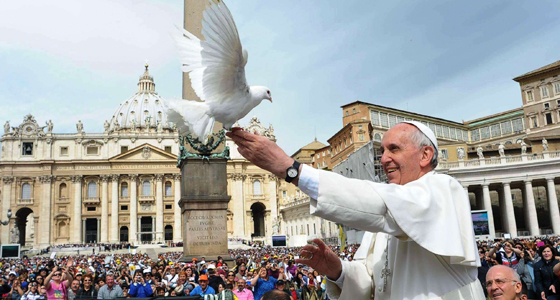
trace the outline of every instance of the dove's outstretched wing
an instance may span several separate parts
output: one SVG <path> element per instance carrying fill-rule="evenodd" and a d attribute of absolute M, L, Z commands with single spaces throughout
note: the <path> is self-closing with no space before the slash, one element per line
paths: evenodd
<path fill-rule="evenodd" d="M 188 31 L 181 29 L 181 34 L 175 36 L 183 66 L 182 70 L 189 73 L 192 87 L 198 96 L 209 104 L 234 104 L 226 102 L 232 101 L 247 100 L 249 93 L 249 88 L 246 81 L 244 68 L 247 62 L 247 52 L 243 50 L 235 23 L 229 10 L 221 0 L 210 0 L 210 4 L 203 13 L 202 34 L 206 39 L 202 41 Z"/>

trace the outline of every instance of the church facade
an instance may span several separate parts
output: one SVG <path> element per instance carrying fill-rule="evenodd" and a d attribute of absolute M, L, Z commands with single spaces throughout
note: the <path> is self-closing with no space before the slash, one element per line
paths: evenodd
<path fill-rule="evenodd" d="M 0 227 L 0 243 L 19 243 L 28 247 L 44 247 L 55 244 L 107 243 L 130 242 L 134 244 L 181 241 L 181 213 L 179 207 L 181 178 L 177 166 L 177 155 L 179 151 L 179 135 L 174 125 L 169 123 L 163 109 L 163 98 L 156 93 L 154 81 L 147 68 L 138 83 L 138 91 L 119 105 L 111 119 L 104 121 L 104 133 L 87 133 L 87 125 L 77 120 L 75 133 L 54 133 L 55 121 L 49 120 L 43 125 L 30 114 L 24 117 L 22 122 L 16 125 L 5 123 L 1 140 L 0 175 L 2 179 L 0 186 L 0 220 L 6 220 L 8 209 L 13 213 L 9 225 Z M 232 159 L 227 165 L 228 189 L 231 198 L 228 211 L 228 236 L 238 238 L 249 239 L 253 238 L 268 239 L 273 233 L 272 221 L 278 219 L 278 178 L 250 163 L 237 153 L 230 139 L 225 142 L 230 146 Z M 264 127 L 255 116 L 245 128 L 275 140 L 273 127 Z"/>

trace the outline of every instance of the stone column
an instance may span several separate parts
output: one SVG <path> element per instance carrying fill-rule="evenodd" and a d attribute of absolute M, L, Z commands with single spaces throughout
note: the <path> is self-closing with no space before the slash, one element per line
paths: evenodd
<path fill-rule="evenodd" d="M 547 195 L 550 214 L 553 231 L 555 235 L 560 235 L 560 216 L 557 196 L 556 194 L 556 190 L 554 182 L 554 178 L 546 178 L 547 182 Z"/>
<path fill-rule="evenodd" d="M 118 243 L 120 239 L 119 234 L 119 220 L 118 222 L 119 214 L 119 191 L 118 193 L 119 187 L 119 175 L 114 173 L 111 177 L 112 181 L 112 185 L 111 208 L 111 232 L 110 243 Z"/>
<path fill-rule="evenodd" d="M 525 199 L 526 201 L 524 206 L 527 225 L 529 229 L 531 236 L 536 236 L 540 234 L 536 209 L 534 197 L 532 184 L 531 180 L 525 180 Z"/>
<path fill-rule="evenodd" d="M 137 244 L 137 228 L 138 224 L 137 213 L 137 181 L 138 175 L 136 174 L 129 175 L 130 181 L 130 216 L 129 237 L 129 241 L 133 244 Z"/>
<path fill-rule="evenodd" d="M 96 242 L 99 243 L 100 241 L 100 237 L 101 233 L 100 232 L 101 228 L 100 223 L 100 218 L 96 218 L 97 222 L 97 237 Z"/>
<path fill-rule="evenodd" d="M 163 183 L 162 185 L 163 178 L 163 174 L 155 174 L 156 184 L 156 212 L 155 227 L 156 235 L 155 242 L 163 242 Z"/>
<path fill-rule="evenodd" d="M 279 218 L 278 208 L 277 197 L 277 178 L 276 176 L 272 174 L 268 174 L 268 193 L 270 206 L 271 216 L 270 220 L 278 220 Z M 269 232 L 269 235 L 274 234 L 273 230 Z"/>
<path fill-rule="evenodd" d="M 41 211 L 39 228 L 40 234 L 39 246 L 42 248 L 46 247 L 50 245 L 51 229 L 51 186 L 53 179 L 53 175 L 44 175 L 39 177 L 40 182 L 42 183 L 42 193 L 41 206 L 40 211 Z"/>
<path fill-rule="evenodd" d="M 514 211 L 513 201 L 511 196 L 511 192 L 510 183 L 508 182 L 504 182 L 503 185 L 503 194 L 505 209 L 505 211 L 507 215 L 507 227 L 508 233 L 510 233 L 512 238 L 516 238 L 517 236 L 517 229 Z"/>
<path fill-rule="evenodd" d="M 82 236 L 84 240 L 85 244 L 86 243 L 90 242 L 85 239 L 87 239 L 86 236 L 86 220 L 84 219 L 80 221 L 82 221 Z"/>
<path fill-rule="evenodd" d="M 196 36 L 200 39 L 204 38 L 201 33 L 202 27 L 203 13 L 209 1 L 191 0 L 184 0 L 184 28 Z M 200 98 L 196 94 L 192 88 L 190 78 L 187 73 L 183 73 L 183 89 L 182 93 L 183 99 L 196 100 L 198 101 Z"/>
<path fill-rule="evenodd" d="M 72 177 L 72 181 L 74 185 L 74 198 L 73 221 L 73 228 L 71 236 L 71 242 L 74 243 L 78 243 L 78 244 L 82 243 L 82 181 L 83 175 L 76 175 Z"/>
<path fill-rule="evenodd" d="M 244 220 L 244 203 L 243 182 L 246 176 L 241 173 L 235 173 L 231 175 L 232 185 L 231 191 L 232 195 L 233 205 L 233 236 L 237 237 L 241 237 L 245 235 L 244 228 L 245 221 Z"/>
<path fill-rule="evenodd" d="M 483 209 L 487 211 L 488 213 L 489 229 L 491 237 L 495 237 L 495 228 L 493 214 L 491 200 L 489 188 L 489 184 L 488 183 L 484 183 L 482 184 L 483 198 Z"/>
<path fill-rule="evenodd" d="M 3 196 L 1 207 L 2 207 L 0 218 L 1 222 L 7 220 L 7 213 L 10 208 L 12 189 L 13 177 L 6 176 L 2 178 L 4 185 L 2 190 Z M 0 239 L 1 244 L 10 244 L 10 226 L 4 226 L 0 225 L 1 234 Z M 12 212 L 13 216 L 17 212 Z"/>
<path fill-rule="evenodd" d="M 151 219 L 152 221 L 152 233 L 151 235 L 152 239 L 152 243 L 156 241 L 156 238 L 154 233 L 156 226 L 156 217 L 155 219 L 152 215 Z"/>
<path fill-rule="evenodd" d="M 173 174 L 174 184 L 174 220 L 173 241 L 176 243 L 182 241 L 181 218 L 181 208 L 179 204 L 181 197 L 181 178 L 180 174 Z"/>
<path fill-rule="evenodd" d="M 101 222 L 100 229 L 100 243 L 108 243 L 108 205 L 109 207 L 108 200 L 108 182 L 111 176 L 107 175 L 102 175 L 101 178 L 102 183 L 101 200 L 101 217 L 100 224 Z"/>

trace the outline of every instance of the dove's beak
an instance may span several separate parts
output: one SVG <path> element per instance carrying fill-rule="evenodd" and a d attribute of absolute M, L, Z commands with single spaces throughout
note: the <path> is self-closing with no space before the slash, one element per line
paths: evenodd
<path fill-rule="evenodd" d="M 269 100 L 272 104 L 273 101 L 271 97 Z"/>

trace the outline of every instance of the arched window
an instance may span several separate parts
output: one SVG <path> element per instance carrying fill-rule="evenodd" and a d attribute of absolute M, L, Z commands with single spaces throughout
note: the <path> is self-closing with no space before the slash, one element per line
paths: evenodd
<path fill-rule="evenodd" d="M 123 182 L 122 184 L 121 182 L 121 197 L 129 197 L 128 194 L 128 184 L 127 182 Z"/>
<path fill-rule="evenodd" d="M 144 180 L 142 184 L 142 195 L 145 196 L 151 196 L 151 189 L 150 182 L 148 180 Z"/>
<path fill-rule="evenodd" d="M 172 186 L 171 182 L 167 181 L 165 184 L 165 196 L 172 196 Z"/>
<path fill-rule="evenodd" d="M 253 194 L 256 195 L 261 195 L 261 182 L 258 180 L 254 180 L 253 183 Z"/>
<path fill-rule="evenodd" d="M 90 198 L 97 197 L 97 184 L 95 182 L 92 182 L 88 183 L 88 188 L 87 197 Z"/>
<path fill-rule="evenodd" d="M 377 132 L 374 136 L 374 141 L 382 142 L 381 141 L 381 135 L 378 133 Z"/>
<path fill-rule="evenodd" d="M 22 191 L 21 198 L 24 199 L 31 199 L 31 185 L 28 183 L 24 183 L 22 186 Z"/>
<path fill-rule="evenodd" d="M 67 192 L 67 185 L 65 183 L 61 183 L 59 187 L 59 197 L 62 198 L 66 198 L 68 197 Z"/>

